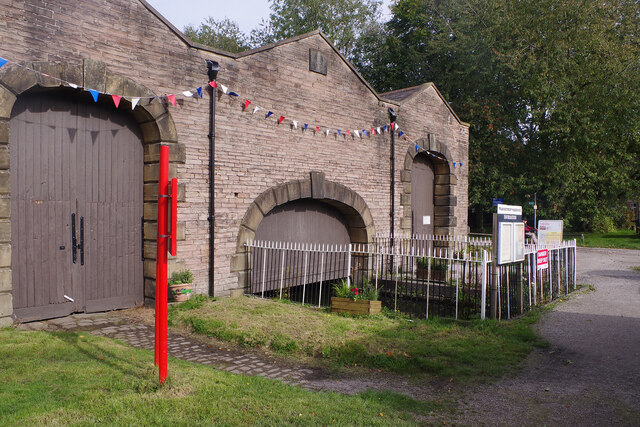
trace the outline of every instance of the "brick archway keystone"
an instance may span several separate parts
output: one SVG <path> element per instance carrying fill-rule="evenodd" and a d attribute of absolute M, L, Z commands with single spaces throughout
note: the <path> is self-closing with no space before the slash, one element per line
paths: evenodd
<path fill-rule="evenodd" d="M 276 207 L 291 201 L 302 199 L 310 199 L 317 200 L 330 205 L 339 210 L 346 219 L 350 238 L 352 243 L 372 243 L 375 235 L 375 228 L 372 215 L 364 199 L 358 194 L 344 185 L 327 180 L 323 172 L 310 172 L 309 178 L 291 181 L 273 187 L 260 194 L 248 208 L 241 223 L 237 240 L 236 251 L 231 260 L 231 272 L 237 273 L 239 288 L 244 287 L 248 270 L 245 244 L 254 239 L 256 231 L 264 216 Z"/>

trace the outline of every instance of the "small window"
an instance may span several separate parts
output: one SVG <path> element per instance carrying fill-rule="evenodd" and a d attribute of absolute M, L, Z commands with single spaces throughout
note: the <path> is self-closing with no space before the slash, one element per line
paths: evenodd
<path fill-rule="evenodd" d="M 309 70 L 320 74 L 327 75 L 327 58 L 320 50 L 314 49 L 309 49 Z"/>

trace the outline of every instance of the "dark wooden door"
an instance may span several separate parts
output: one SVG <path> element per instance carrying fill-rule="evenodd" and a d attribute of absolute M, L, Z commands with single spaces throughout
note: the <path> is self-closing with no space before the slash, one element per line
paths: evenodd
<path fill-rule="evenodd" d="M 14 107 L 11 120 L 11 205 L 13 290 L 14 312 L 20 320 L 42 319 L 82 311 L 90 312 L 131 306 L 143 302 L 143 279 L 141 253 L 142 179 L 143 150 L 138 126 L 131 118 L 112 108 L 77 101 L 59 94 L 53 96 L 40 94 L 20 97 Z"/>
<path fill-rule="evenodd" d="M 414 157 L 412 168 L 411 202 L 412 206 L 412 231 L 416 234 L 433 234 L 434 230 L 434 172 L 433 167 L 429 159 L 421 155 Z"/>

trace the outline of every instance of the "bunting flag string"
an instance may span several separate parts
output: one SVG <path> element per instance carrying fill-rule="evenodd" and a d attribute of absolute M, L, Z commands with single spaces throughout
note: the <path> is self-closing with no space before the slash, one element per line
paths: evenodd
<path fill-rule="evenodd" d="M 19 63 L 0 57 L 0 68 L 8 64 L 14 65 L 26 70 L 57 81 L 64 85 L 74 89 L 80 89 L 90 93 L 94 102 L 98 102 L 99 96 L 104 94 L 112 99 L 115 108 L 119 108 L 122 99 L 129 100 L 133 111 L 143 98 L 150 103 L 155 98 L 164 99 L 176 108 L 178 104 L 175 94 L 169 94 L 158 96 L 132 96 L 124 94 L 114 94 L 83 87 L 79 85 L 49 75 Z M 391 132 L 397 133 L 398 138 L 402 138 L 407 141 L 411 141 L 405 131 L 399 131 L 400 127 L 395 121 L 390 124 L 376 127 L 370 127 L 369 131 L 364 127 L 360 132 L 358 127 L 343 130 L 335 127 L 315 125 L 311 128 L 315 130 L 314 135 L 319 135 L 322 128 L 324 128 L 324 134 L 326 138 L 332 133 L 331 129 L 335 129 L 334 135 L 346 138 L 358 139 L 369 138 Z M 214 80 L 207 83 L 211 88 L 220 88 L 223 94 L 227 95 L 231 100 L 241 98 L 239 94 L 225 85 Z M 274 112 L 262 106 L 257 105 L 245 97 L 242 106 L 242 111 L 247 111 L 249 106 L 253 104 L 252 114 L 262 110 L 266 110 L 265 120 L 273 116 Z M 176 92 L 187 98 L 204 98 L 204 93 L 202 85 L 193 89 Z M 290 125 L 290 129 L 298 130 L 299 120 L 288 119 L 283 115 L 277 115 L 277 125 L 281 125 L 286 120 Z M 446 160 L 442 155 L 423 149 L 416 143 L 416 151 L 424 152 L 431 156 Z M 309 123 L 305 123 L 301 128 L 302 133 L 308 131 Z M 454 168 L 463 166 L 463 162 L 456 161 L 452 163 Z"/>

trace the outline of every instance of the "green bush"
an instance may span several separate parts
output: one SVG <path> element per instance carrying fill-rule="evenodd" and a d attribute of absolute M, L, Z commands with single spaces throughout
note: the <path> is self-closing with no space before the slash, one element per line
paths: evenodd
<path fill-rule="evenodd" d="M 178 272 L 174 272 L 168 282 L 168 285 L 184 284 L 193 282 L 193 275 L 190 270 L 186 270 Z"/>
<path fill-rule="evenodd" d="M 610 233 L 615 231 L 616 229 L 613 219 L 609 216 L 603 213 L 597 213 L 592 222 L 592 226 L 593 230 L 598 233 Z"/>

